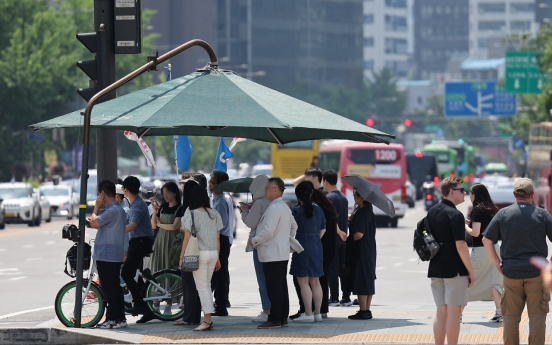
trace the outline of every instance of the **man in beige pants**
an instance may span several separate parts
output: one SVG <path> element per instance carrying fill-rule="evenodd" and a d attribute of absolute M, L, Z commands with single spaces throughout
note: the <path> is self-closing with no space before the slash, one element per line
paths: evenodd
<path fill-rule="evenodd" d="M 483 242 L 488 254 L 504 277 L 501 307 L 504 318 L 504 326 L 503 339 L 505 345 L 516 345 L 520 343 L 519 334 L 519 325 L 523 310 L 526 304 L 529 318 L 529 345 L 540 345 L 545 343 L 546 316 L 549 310 L 550 293 L 543 285 L 539 269 L 533 266 L 530 262 L 532 256 L 547 257 L 548 253 L 546 237 L 552 241 L 552 216 L 546 211 L 533 205 L 534 190 L 532 180 L 525 178 L 517 180 L 514 186 L 514 195 L 516 199 L 516 203 L 499 211 L 495 216 L 485 231 Z M 493 243 L 500 239 L 502 240 L 500 250 L 502 262 L 497 254 Z"/>

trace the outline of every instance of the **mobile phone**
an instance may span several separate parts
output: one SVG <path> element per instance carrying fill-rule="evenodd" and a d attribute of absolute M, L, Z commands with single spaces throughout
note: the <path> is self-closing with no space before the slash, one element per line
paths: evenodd
<path fill-rule="evenodd" d="M 152 204 L 154 207 L 158 207 L 158 205 L 157 201 L 155 197 L 151 197 L 150 200 Z"/>
<path fill-rule="evenodd" d="M 548 266 L 549 262 L 546 258 L 535 256 L 533 257 L 531 257 L 530 262 L 536 267 L 541 270 L 545 269 Z"/>
<path fill-rule="evenodd" d="M 90 221 L 92 220 L 89 218 L 88 217 L 85 221 L 86 228 L 87 227 L 91 227 Z"/>

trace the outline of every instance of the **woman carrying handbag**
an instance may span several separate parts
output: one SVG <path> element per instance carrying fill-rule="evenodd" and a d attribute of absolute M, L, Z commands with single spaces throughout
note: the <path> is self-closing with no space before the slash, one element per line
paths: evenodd
<path fill-rule="evenodd" d="M 219 253 L 220 251 L 220 231 L 223 227 L 221 216 L 217 211 L 210 208 L 210 201 L 206 190 L 198 186 L 194 186 L 190 194 L 190 205 L 182 220 L 182 227 L 185 233 L 181 254 L 180 268 L 184 270 L 193 270 L 193 276 L 199 295 L 201 303 L 201 307 L 204 313 L 204 321 L 193 331 L 212 331 L 214 327 L 211 316 L 214 311 L 213 300 L 211 290 L 211 279 L 214 271 L 220 269 Z M 198 253 L 199 265 L 193 265 L 196 261 L 191 257 Z M 192 232 L 196 234 L 192 240 Z M 197 251 L 195 247 L 197 244 Z"/>

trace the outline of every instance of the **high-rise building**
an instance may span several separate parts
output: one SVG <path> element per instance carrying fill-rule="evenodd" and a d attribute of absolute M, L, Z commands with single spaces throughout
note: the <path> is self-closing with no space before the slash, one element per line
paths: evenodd
<path fill-rule="evenodd" d="M 373 70 L 378 72 L 387 66 L 397 77 L 406 77 L 409 72 L 409 55 L 412 51 L 412 37 L 413 21 L 411 17 L 411 12 L 412 0 L 363 0 L 363 44 L 364 70 L 366 75 L 370 76 Z"/>
<path fill-rule="evenodd" d="M 362 0 L 264 0 L 260 1 L 244 0 L 216 0 L 217 18 L 216 22 L 217 50 L 221 67 L 231 69 L 242 75 L 265 85 L 277 88 L 283 84 L 325 84 L 355 87 L 361 84 L 363 79 L 362 56 Z"/>
<path fill-rule="evenodd" d="M 435 76 L 443 75 L 452 56 L 467 55 L 469 51 L 469 0 L 415 0 L 413 8 L 414 26 L 414 55 L 413 60 L 415 66 L 417 79 L 431 79 Z"/>
<path fill-rule="evenodd" d="M 528 0 L 470 0 L 470 45 L 469 49 L 471 58 L 478 59 L 500 58 L 504 57 L 504 53 L 508 46 L 503 39 L 513 33 L 529 33 L 536 34 L 538 27 L 535 17 L 535 4 L 542 1 Z"/>
<path fill-rule="evenodd" d="M 535 13 L 535 19 L 537 23 L 541 26 L 549 24 L 552 20 L 552 0 L 536 0 Z"/>

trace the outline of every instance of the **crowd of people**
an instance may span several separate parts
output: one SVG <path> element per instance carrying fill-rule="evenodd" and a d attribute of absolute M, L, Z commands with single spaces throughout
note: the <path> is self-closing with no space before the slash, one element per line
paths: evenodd
<path fill-rule="evenodd" d="M 373 206 L 354 189 L 354 210 L 350 215 L 347 198 L 337 189 L 338 176 L 335 171 L 310 168 L 294 181 L 297 205 L 282 200 L 285 187 L 283 180 L 277 177 L 257 176 L 249 187 L 253 202 L 240 205 L 241 219 L 250 230 L 246 252 L 251 252 L 262 306 L 261 312 L 251 320 L 259 323 L 258 329 L 286 327 L 289 320 L 299 323 L 321 322 L 328 317 L 329 306 L 358 304 L 359 310 L 348 318 L 352 320 L 367 320 L 373 317 L 370 308 L 375 289 L 376 269 L 376 230 Z M 180 268 L 192 235 L 198 240 L 199 266 L 194 272 L 182 270 L 184 316 L 175 325 L 195 325 L 194 331 L 214 330 L 213 317 L 228 317 L 230 280 L 229 258 L 233 240 L 234 206 L 231 196 L 215 188 L 229 179 L 225 172 L 214 170 L 208 182 L 204 174 L 184 173 L 180 181 L 181 188 L 172 181 L 162 186 L 162 205 L 150 200 L 152 189 L 132 175 L 117 185 L 110 181 L 100 181 L 95 209 L 90 219 L 90 226 L 98 229 L 95 245 L 95 256 L 102 287 L 108 301 L 106 320 L 98 328 L 118 328 L 127 326 L 124 312 L 143 315 L 138 323 L 152 321 L 153 314 L 141 297 L 143 281 L 134 279 L 137 270 L 147 265 L 154 271 L 175 268 L 169 257 L 169 249 L 180 231 L 183 235 Z M 549 309 L 552 274 L 548 273 L 543 281 L 540 269 L 531 264 L 531 257 L 548 255 L 546 239 L 552 240 L 552 215 L 533 205 L 534 189 L 531 179 L 518 179 L 514 186 L 515 204 L 498 211 L 484 185 L 475 183 L 468 192 L 473 206 L 466 219 L 456 206 L 464 202 L 467 193 L 460 178 L 448 177 L 441 182 L 443 200 L 427 213 L 427 225 L 440 248 L 429 264 L 428 273 L 437 310 L 433 327 L 436 344 L 457 344 L 463 309 L 469 301 L 494 301 L 496 310 L 491 322 L 504 322 L 504 344 L 518 344 L 521 314 L 526 304 L 530 323 L 529 343 L 544 344 L 546 315 Z M 287 278 L 291 274 L 299 302 L 299 311 L 291 316 Z M 120 278 L 133 296 L 133 307 L 125 310 Z M 351 295 L 358 296 L 354 303 Z"/>

